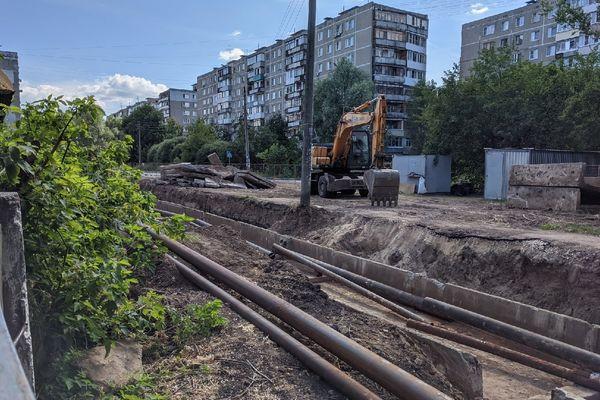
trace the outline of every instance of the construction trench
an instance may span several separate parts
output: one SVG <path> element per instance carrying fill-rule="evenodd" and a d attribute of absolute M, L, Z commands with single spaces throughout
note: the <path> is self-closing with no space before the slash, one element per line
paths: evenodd
<path fill-rule="evenodd" d="M 425 226 L 399 226 L 380 218 L 357 215 L 350 222 L 324 208 L 317 207 L 308 214 L 287 205 L 244 196 L 233 196 L 205 189 L 182 188 L 145 181 L 141 186 L 155 193 L 159 199 L 158 208 L 167 212 L 184 213 L 198 219 L 183 244 L 295 306 L 339 333 L 394 364 L 428 387 L 455 399 L 546 399 L 579 390 L 581 398 L 593 399 L 600 382 L 590 378 L 599 369 L 600 330 L 597 325 L 598 277 L 599 254 L 584 245 L 570 246 L 568 252 L 558 244 L 514 234 L 495 241 L 480 233 L 466 235 L 447 229 L 437 231 Z M 264 311 L 244 299 L 245 303 L 355 380 L 358 385 L 380 398 L 436 398 L 411 392 L 380 377 L 387 369 L 375 373 L 364 361 L 347 359 L 329 349 L 283 318 Z M 293 358 L 286 363 L 297 369 L 295 378 L 279 383 L 272 377 L 250 385 L 241 398 L 346 398 L 378 398 L 350 396 L 326 378 L 327 383 L 307 371 Z M 340 267 L 349 279 L 359 283 L 426 321 L 420 322 L 403 314 L 379 299 L 366 296 L 340 282 L 315 271 L 320 265 Z M 222 381 L 214 391 L 230 385 L 232 393 L 245 391 L 237 380 L 228 384 Z M 162 282 L 161 290 L 181 292 L 179 277 L 175 288 Z M 222 394 L 207 393 L 197 398 L 224 398 Z M 476 321 L 468 319 L 473 315 L 450 314 L 456 310 L 477 315 Z M 570 388 L 574 381 L 590 389 Z M 493 321 L 501 325 L 494 330 L 488 327 Z M 507 272 L 504 277 L 497 269 L 500 264 Z M 560 271 L 571 265 L 576 271 Z M 412 299 L 419 299 L 425 303 L 411 303 Z M 227 365 L 228 374 L 236 366 Z M 490 319 L 478 324 L 479 317 Z M 274 248 L 278 256 L 268 255 Z"/>

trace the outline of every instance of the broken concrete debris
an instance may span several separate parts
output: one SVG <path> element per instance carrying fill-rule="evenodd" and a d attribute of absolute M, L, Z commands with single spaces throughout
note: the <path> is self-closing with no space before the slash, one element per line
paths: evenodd
<path fill-rule="evenodd" d="M 161 180 L 173 185 L 188 187 L 194 187 L 244 189 L 270 189 L 275 188 L 276 184 L 272 181 L 260 176 L 252 171 L 244 170 L 240 170 L 232 166 L 214 165 L 209 166 L 203 165 L 194 165 L 186 163 L 163 166 L 160 168 Z"/>

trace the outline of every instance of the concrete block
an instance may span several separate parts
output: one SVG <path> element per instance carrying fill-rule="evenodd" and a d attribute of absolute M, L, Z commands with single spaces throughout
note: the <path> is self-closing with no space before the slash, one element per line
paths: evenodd
<path fill-rule="evenodd" d="M 507 200 L 508 206 L 513 208 L 532 209 L 563 211 L 574 211 L 578 210 L 581 204 L 581 190 L 578 188 L 556 187 L 520 186 L 510 186 Z"/>
<path fill-rule="evenodd" d="M 415 194 L 416 192 L 416 185 L 414 184 L 402 184 L 402 182 L 399 186 L 399 192 L 403 194 Z"/>
<path fill-rule="evenodd" d="M 566 386 L 568 387 L 557 388 L 552 390 L 551 400 L 600 400 L 600 394 L 590 389 L 585 388 L 578 386 Z"/>
<path fill-rule="evenodd" d="M 12 338 L 18 338 L 15 347 L 26 375 L 33 388 L 34 386 L 33 355 L 29 316 L 28 297 L 26 279 L 26 269 L 22 229 L 20 200 L 18 194 L 12 193 L 0 192 L 0 299 L 6 324 Z"/>
<path fill-rule="evenodd" d="M 566 187 L 579 188 L 583 185 L 584 177 L 585 163 L 566 163 L 562 164 L 542 164 L 520 165 L 514 165 L 511 171 L 509 183 L 512 186 L 532 186 L 555 187 Z"/>

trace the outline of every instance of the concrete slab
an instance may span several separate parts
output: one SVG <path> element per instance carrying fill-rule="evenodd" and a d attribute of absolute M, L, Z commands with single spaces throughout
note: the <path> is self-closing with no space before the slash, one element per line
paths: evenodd
<path fill-rule="evenodd" d="M 514 208 L 546 210 L 563 211 L 577 211 L 581 204 L 581 191 L 579 188 L 557 187 L 521 186 L 510 186 L 507 201 L 508 206 Z"/>
<path fill-rule="evenodd" d="M 562 187 L 579 188 L 583 185 L 585 164 L 583 163 L 567 163 L 563 164 L 544 164 L 522 165 L 516 165 L 512 167 L 509 183 L 512 186 L 531 186 L 554 187 Z"/>
<path fill-rule="evenodd" d="M 558 388 L 553 390 L 551 396 L 551 400 L 600 400 L 600 393 L 594 391 L 590 389 L 585 388 L 578 386 L 565 386 L 567 387 Z"/>

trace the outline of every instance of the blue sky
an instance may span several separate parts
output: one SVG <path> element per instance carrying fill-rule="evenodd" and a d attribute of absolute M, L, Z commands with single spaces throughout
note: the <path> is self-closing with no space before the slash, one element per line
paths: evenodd
<path fill-rule="evenodd" d="M 155 95 L 166 87 L 190 88 L 196 76 L 223 62 L 228 56 L 251 51 L 261 45 L 268 45 L 278 38 L 306 26 L 307 0 L 218 1 L 198 0 L 21 0 L 3 2 L 0 20 L 3 34 L 0 38 L 0 50 L 19 52 L 23 99 L 30 101 L 50 93 L 70 96 L 94 94 L 108 113 L 137 99 Z M 460 31 L 463 23 L 523 5 L 526 1 L 448 0 L 381 0 L 384 4 L 427 14 L 430 18 L 430 34 L 428 52 L 428 79 L 438 80 L 460 57 Z M 319 23 L 324 17 L 337 15 L 342 9 L 367 3 L 363 0 L 317 0 Z"/>

